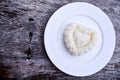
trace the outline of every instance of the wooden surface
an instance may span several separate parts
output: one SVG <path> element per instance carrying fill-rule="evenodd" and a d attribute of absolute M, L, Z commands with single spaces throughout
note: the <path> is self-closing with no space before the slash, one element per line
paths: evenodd
<path fill-rule="evenodd" d="M 15 79 L 19 80 L 23 79 L 28 80 L 74 80 L 81 80 L 79 79 L 86 80 L 92 80 L 101 79 L 108 80 L 106 79 L 120 80 L 120 0 L 0 0 L 0 78 L 5 78 L 9 80 Z M 87 2 L 95 5 L 102 9 L 110 18 L 112 20 L 116 33 L 117 40 L 115 49 L 114 54 L 112 58 L 108 64 L 102 70 L 95 74 L 87 77 L 75 77 L 65 74 L 59 70 L 52 64 L 47 55 L 44 46 L 43 37 L 46 24 L 51 15 L 59 8 L 64 5 L 73 2 L 82 2 Z"/>

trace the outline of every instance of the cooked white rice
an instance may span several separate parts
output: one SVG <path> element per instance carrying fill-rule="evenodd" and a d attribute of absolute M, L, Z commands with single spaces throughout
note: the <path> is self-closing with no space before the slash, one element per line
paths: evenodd
<path fill-rule="evenodd" d="M 70 53 L 73 55 L 80 55 L 86 53 L 92 49 L 96 44 L 97 40 L 97 35 L 95 31 L 96 30 L 94 30 L 90 28 L 88 28 L 82 25 L 76 23 L 72 23 L 70 24 L 66 27 L 66 28 L 64 32 L 64 41 L 65 45 Z"/>

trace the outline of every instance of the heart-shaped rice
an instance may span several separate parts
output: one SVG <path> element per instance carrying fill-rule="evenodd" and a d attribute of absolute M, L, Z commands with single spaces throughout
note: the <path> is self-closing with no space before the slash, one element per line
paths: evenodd
<path fill-rule="evenodd" d="M 66 28 L 64 32 L 64 39 L 65 45 L 69 51 L 72 55 L 78 55 L 86 53 L 92 49 L 96 44 L 97 40 L 97 33 L 91 28 L 86 27 L 82 25 L 76 23 L 73 23 L 69 24 Z"/>

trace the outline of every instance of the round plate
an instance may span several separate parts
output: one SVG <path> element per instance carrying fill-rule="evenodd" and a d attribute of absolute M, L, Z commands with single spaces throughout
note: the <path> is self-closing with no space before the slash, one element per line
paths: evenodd
<path fill-rule="evenodd" d="M 64 6 L 57 10 L 51 17 L 48 22 L 46 27 L 45 32 L 44 38 L 45 46 L 48 56 L 55 66 L 62 71 L 70 75 L 77 76 L 87 76 L 95 73 L 102 69 L 109 61 L 111 58 L 112 57 L 115 46 L 115 32 L 112 24 L 110 20 L 106 14 L 101 10 L 97 7 L 91 4 L 90 4 L 83 2 L 74 2 L 76 3 L 71 3 Z M 70 22 L 75 22 L 82 25 L 93 28 L 96 30 L 98 39 L 95 47 L 91 50 L 85 54 L 77 56 L 72 56 L 67 49 L 64 44 L 63 37 L 64 30 L 69 23 L 72 23 Z"/>

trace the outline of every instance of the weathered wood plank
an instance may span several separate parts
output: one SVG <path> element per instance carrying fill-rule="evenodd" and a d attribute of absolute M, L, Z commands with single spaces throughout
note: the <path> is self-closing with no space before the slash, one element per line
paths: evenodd
<path fill-rule="evenodd" d="M 2 63 L 0 66 L 0 76 L 1 76 L 12 78 L 22 79 L 25 78 L 25 80 L 32 79 L 40 80 L 38 79 L 48 80 L 59 80 L 63 79 L 70 80 L 74 80 L 72 79 L 78 80 L 83 79 L 81 80 L 86 80 L 91 79 L 89 80 L 104 79 L 110 79 L 119 80 L 120 78 L 120 0 L 0 0 L 0 63 Z M 56 68 L 50 61 L 45 51 L 43 37 L 46 24 L 51 15 L 59 8 L 68 3 L 80 1 L 82 1 L 94 4 L 100 8 L 109 16 L 113 23 L 116 33 L 117 40 L 115 49 L 114 54 L 111 60 L 106 67 L 97 73 L 93 75 L 86 77 L 74 77 L 63 73 Z M 7 68 L 3 65 L 11 67 L 6 69 Z M 1 75 L 1 72 L 6 72 L 3 74 Z"/>

